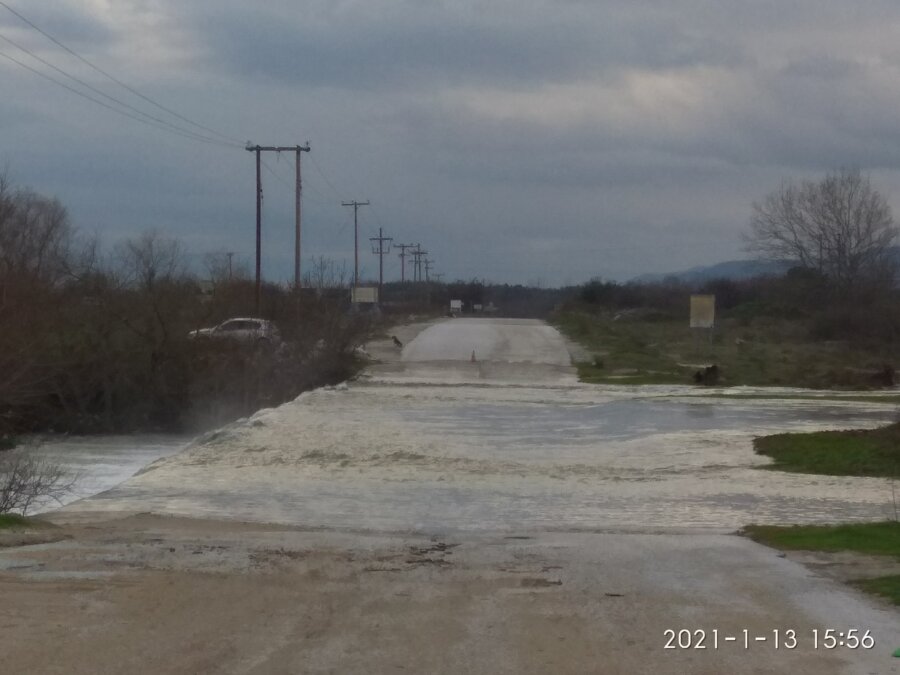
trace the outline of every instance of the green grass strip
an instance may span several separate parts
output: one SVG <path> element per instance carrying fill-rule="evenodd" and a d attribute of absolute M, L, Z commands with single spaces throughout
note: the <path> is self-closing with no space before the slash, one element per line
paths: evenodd
<path fill-rule="evenodd" d="M 893 575 L 889 576 L 853 581 L 854 585 L 867 592 L 887 598 L 895 604 L 900 605 L 900 575 Z M 900 656 L 900 648 L 894 654 L 894 656 Z"/>
<path fill-rule="evenodd" d="M 29 519 L 17 514 L 0 514 L 0 529 L 6 529 L 20 527 L 28 527 L 32 524 Z"/>
<path fill-rule="evenodd" d="M 877 429 L 778 434 L 754 439 L 754 447 L 757 453 L 771 457 L 775 463 L 768 468 L 788 471 L 828 475 L 900 478 L 900 423 Z"/>
<path fill-rule="evenodd" d="M 832 525 L 777 526 L 761 525 L 751 525 L 744 528 L 744 532 L 755 541 L 778 549 L 820 551 L 852 551 L 865 554 L 896 556 L 900 560 L 900 522 L 894 521 Z"/>

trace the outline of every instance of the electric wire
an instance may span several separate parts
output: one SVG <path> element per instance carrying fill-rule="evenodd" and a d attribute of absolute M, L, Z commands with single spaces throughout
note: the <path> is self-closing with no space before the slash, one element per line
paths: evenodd
<path fill-rule="evenodd" d="M 219 146 L 234 147 L 223 142 L 193 134 L 193 132 L 185 132 L 167 128 L 149 120 L 108 104 L 103 101 L 72 87 L 49 75 L 32 67 L 27 64 L 4 52 L 0 52 L 0 56 L 9 60 L 23 68 L 58 85 L 77 95 L 114 112 L 134 120 L 185 138 Z"/>
<path fill-rule="evenodd" d="M 120 87 L 166 113 L 182 121 L 220 138 L 212 138 L 179 126 L 159 117 L 152 115 L 108 94 L 60 68 L 4 36 L 0 35 L 2 39 L 58 73 L 121 107 L 116 107 L 83 92 L 3 52 L 0 55 L 27 70 L 87 100 L 126 117 L 153 127 L 188 139 L 229 148 L 244 148 L 244 144 L 235 138 L 193 120 L 161 104 L 95 64 L 63 43 L 5 2 L 0 0 L 0 5 L 30 27 L 75 58 Z M 313 167 L 338 200 L 342 200 L 341 193 L 314 156 L 310 155 Z M 293 188 L 292 183 L 286 180 L 267 163 L 261 161 L 266 170 L 285 186 Z M 382 221 L 376 209 L 372 211 L 376 221 L 383 227 Z M 350 222 L 348 217 L 338 232 L 345 232 Z M 325 198 L 322 193 L 313 186 L 307 188 Z"/>
<path fill-rule="evenodd" d="M 0 0 L 0 5 L 43 36 L 85 64 L 89 67 L 123 88 L 161 110 L 185 122 L 234 144 L 242 145 L 241 141 L 238 140 L 195 121 L 157 102 L 93 63 L 70 48 L 38 26 L 29 19 L 6 3 Z"/>
<path fill-rule="evenodd" d="M 334 193 L 338 200 L 343 200 L 343 199 L 340 193 L 328 177 L 313 155 L 310 152 L 310 158 L 315 169 L 320 175 L 326 184 L 332 191 Z"/>
<path fill-rule="evenodd" d="M 69 73 L 2 34 L 0 34 L 0 39 L 20 50 L 32 58 L 57 72 L 68 79 L 82 86 L 100 96 L 136 114 L 183 134 L 188 134 L 197 139 L 224 145 L 224 142 L 217 139 L 202 135 L 174 124 L 168 121 L 145 112 L 119 99 L 108 94 L 87 82 Z M 228 143 L 228 147 L 243 147 L 238 144 Z"/>

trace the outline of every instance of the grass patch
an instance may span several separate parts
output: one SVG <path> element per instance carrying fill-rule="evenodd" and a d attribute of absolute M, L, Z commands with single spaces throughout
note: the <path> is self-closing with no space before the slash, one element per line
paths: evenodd
<path fill-rule="evenodd" d="M 774 392 L 770 394 L 740 394 L 712 393 L 705 395 L 710 398 L 716 398 L 740 400 L 788 400 L 811 401 L 858 402 L 891 405 L 900 405 L 900 396 L 896 395 L 865 394 L 855 395 L 834 394 L 830 395 L 798 394 L 781 394 Z"/>
<path fill-rule="evenodd" d="M 0 530 L 5 529 L 28 527 L 32 526 L 32 520 L 17 514 L 0 514 Z"/>
<path fill-rule="evenodd" d="M 878 384 L 872 377 L 885 363 L 900 363 L 900 344 L 859 344 L 837 341 L 818 341 L 811 339 L 808 320 L 765 317 L 725 317 L 720 320 L 710 342 L 708 335 L 690 331 L 686 314 L 678 319 L 656 314 L 568 311 L 558 313 L 551 320 L 558 329 L 593 355 L 592 361 L 577 364 L 581 379 L 586 382 L 610 384 L 691 384 L 693 375 L 701 365 L 716 363 L 720 370 L 720 386 L 787 386 L 819 389 L 828 388 L 855 390 L 878 389 Z"/>
<path fill-rule="evenodd" d="M 894 521 L 835 525 L 791 526 L 774 526 L 752 525 L 745 527 L 743 531 L 753 540 L 776 549 L 831 552 L 848 551 L 870 555 L 887 556 L 900 559 L 900 522 Z M 856 579 L 850 583 L 867 592 L 884 597 L 900 606 L 900 575 L 890 575 L 868 579 Z"/>
<path fill-rule="evenodd" d="M 754 448 L 758 454 L 766 455 L 774 460 L 774 464 L 766 468 L 786 471 L 829 475 L 900 478 L 900 422 L 877 429 L 777 434 L 754 439 Z"/>
<path fill-rule="evenodd" d="M 853 581 L 854 585 L 867 592 L 884 597 L 895 604 L 900 605 L 900 575 L 887 576 L 871 579 L 864 579 Z"/>
<path fill-rule="evenodd" d="M 830 552 L 843 551 L 852 551 L 865 554 L 894 556 L 900 559 L 900 522 L 894 521 L 834 525 L 786 526 L 751 525 L 744 528 L 744 532 L 755 541 L 778 549 L 793 550 L 826 551 Z"/>

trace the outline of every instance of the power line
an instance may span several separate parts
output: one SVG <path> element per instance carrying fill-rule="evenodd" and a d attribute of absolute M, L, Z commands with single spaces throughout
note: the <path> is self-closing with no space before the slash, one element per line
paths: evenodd
<path fill-rule="evenodd" d="M 172 129 L 159 125 L 152 121 L 138 116 L 121 109 L 117 108 L 72 87 L 41 71 L 36 69 L 4 52 L 0 52 L 0 56 L 9 60 L 23 68 L 60 86 L 77 95 L 114 112 L 129 118 L 161 130 L 167 131 L 185 138 L 220 146 L 234 147 L 230 144 L 197 135 L 189 132 Z"/>
<path fill-rule="evenodd" d="M 85 58 L 39 27 L 26 17 L 1 0 L 0 5 L 52 42 L 94 70 L 123 88 L 161 110 L 185 122 L 230 142 L 241 145 L 240 141 L 192 120 L 161 104 L 125 83 Z"/>
<path fill-rule="evenodd" d="M 293 191 L 295 189 L 295 185 L 284 178 L 281 174 L 276 172 L 265 160 L 261 158 L 260 160 L 264 168 L 277 180 L 283 185 L 287 187 Z"/>
<path fill-rule="evenodd" d="M 337 198 L 339 199 L 341 198 L 341 194 L 327 176 L 322 168 L 312 155 L 310 158 L 314 167 Z"/>
<path fill-rule="evenodd" d="M 185 129 L 166 120 L 145 112 L 117 98 L 110 95 L 79 78 L 69 73 L 0 33 L 0 39 L 15 47 L 37 61 L 104 98 L 143 117 L 176 131 L 194 137 L 198 140 L 222 144 L 224 143 L 217 139 L 202 135 L 188 129 Z M 228 143 L 237 147 L 240 145 Z"/>
<path fill-rule="evenodd" d="M 278 155 L 278 161 L 273 167 L 263 160 L 261 160 L 265 169 L 283 185 L 293 191 L 295 187 L 293 181 L 285 177 L 284 173 L 280 173 L 281 163 L 281 152 Z M 304 183 L 303 187 L 304 193 L 311 191 L 317 197 L 311 198 L 305 194 L 304 201 L 311 201 L 320 205 L 331 204 L 326 195 L 316 188 L 310 185 L 308 180 L 304 178 Z"/>

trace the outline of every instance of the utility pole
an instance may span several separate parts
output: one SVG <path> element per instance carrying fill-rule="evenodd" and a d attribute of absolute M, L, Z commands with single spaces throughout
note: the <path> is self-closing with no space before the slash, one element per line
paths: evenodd
<path fill-rule="evenodd" d="M 434 277 L 437 283 L 440 283 L 442 279 L 445 275 L 445 273 L 434 273 L 432 276 Z"/>
<path fill-rule="evenodd" d="M 301 276 L 301 194 L 302 190 L 301 179 L 301 152 L 310 152 L 310 147 L 308 141 L 306 146 L 296 146 L 295 150 L 296 158 L 296 164 L 295 173 L 296 179 L 295 202 L 295 265 L 294 284 L 295 290 L 299 292 L 302 283 Z"/>
<path fill-rule="evenodd" d="M 300 246 L 301 224 L 301 188 L 300 165 L 300 152 L 310 152 L 310 147 L 308 143 L 304 146 L 261 146 L 248 143 L 245 149 L 255 153 L 257 194 L 256 201 L 256 262 L 255 297 L 256 315 L 260 314 L 261 295 L 261 213 L 263 193 L 261 179 L 261 153 L 291 151 L 296 152 L 296 179 L 295 202 L 295 287 L 300 288 Z"/>
<path fill-rule="evenodd" d="M 360 206 L 370 205 L 369 200 L 362 202 L 354 201 L 348 202 L 342 202 L 342 206 L 352 206 L 354 209 L 354 276 L 353 286 L 355 289 L 358 285 L 359 274 L 358 237 L 358 210 Z"/>
<path fill-rule="evenodd" d="M 381 298 L 381 292 L 383 284 L 383 258 L 385 254 L 390 252 L 392 237 L 383 237 L 382 228 L 379 227 L 379 237 L 370 237 L 370 241 L 376 242 L 377 240 L 378 244 L 377 250 L 373 245 L 372 252 L 379 256 L 379 302 Z M 387 242 L 387 249 L 384 248 L 385 242 Z"/>
<path fill-rule="evenodd" d="M 261 297 L 261 219 L 262 199 L 261 166 L 260 147 L 256 145 L 255 150 L 256 176 L 256 237 L 255 280 L 255 313 L 258 317 L 260 313 Z"/>
<path fill-rule="evenodd" d="M 430 275 L 431 267 L 434 261 L 426 258 L 424 261 L 425 271 L 425 278 L 426 282 L 430 282 Z"/>
<path fill-rule="evenodd" d="M 422 281 L 422 266 L 423 256 L 427 256 L 428 252 L 427 250 L 422 250 L 420 245 L 418 243 L 416 250 L 411 253 L 414 259 L 414 281 Z"/>
<path fill-rule="evenodd" d="M 417 244 L 393 244 L 394 247 L 400 249 L 399 257 L 401 260 L 401 282 L 405 282 L 405 259 L 409 254 L 406 253 L 406 249 L 410 248 L 414 248 Z"/>

